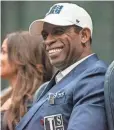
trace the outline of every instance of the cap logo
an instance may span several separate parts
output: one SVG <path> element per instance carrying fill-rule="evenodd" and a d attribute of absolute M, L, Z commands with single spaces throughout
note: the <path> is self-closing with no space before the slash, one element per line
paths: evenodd
<path fill-rule="evenodd" d="M 78 24 L 80 22 L 77 18 L 76 21 Z"/>
<path fill-rule="evenodd" d="M 56 5 L 52 7 L 46 15 L 46 16 L 50 14 L 59 14 L 61 11 L 63 7 L 63 5 Z"/>

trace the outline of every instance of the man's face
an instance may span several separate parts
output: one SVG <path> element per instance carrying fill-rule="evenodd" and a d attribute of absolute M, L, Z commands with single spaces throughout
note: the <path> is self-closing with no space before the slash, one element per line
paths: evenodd
<path fill-rule="evenodd" d="M 46 49 L 46 52 L 47 50 L 51 62 L 56 68 L 60 69 L 64 69 L 72 64 L 77 61 L 81 59 L 83 52 L 83 47 L 81 43 L 80 37 L 80 33 L 77 33 L 75 32 L 73 27 L 71 26 L 64 27 L 62 26 L 57 26 L 46 23 L 44 23 L 43 31 L 42 32 L 42 36 L 43 36 Z"/>

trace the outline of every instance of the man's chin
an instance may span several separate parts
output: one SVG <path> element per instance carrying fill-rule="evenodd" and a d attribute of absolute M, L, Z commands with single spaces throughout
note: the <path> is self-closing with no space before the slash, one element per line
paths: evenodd
<path fill-rule="evenodd" d="M 63 70 L 68 66 L 64 63 L 66 62 L 58 62 L 60 63 L 56 62 L 57 63 L 51 62 L 51 64 L 55 67 L 60 70 Z"/>

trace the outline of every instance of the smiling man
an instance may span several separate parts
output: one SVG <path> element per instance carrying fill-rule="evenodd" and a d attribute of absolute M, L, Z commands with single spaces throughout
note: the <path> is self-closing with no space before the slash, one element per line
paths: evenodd
<path fill-rule="evenodd" d="M 81 40 L 88 40 L 89 40 L 90 36 L 89 32 L 91 32 L 87 29 L 86 31 L 85 29 L 85 34 L 88 30 L 87 35 L 88 35 L 86 39 L 86 36 L 83 36 L 83 39 L 80 38 L 79 35 L 79 34 L 82 29 L 82 28 L 75 25 L 65 26 L 56 26 L 48 23 L 44 23 L 44 25 L 43 29 L 41 33 L 45 41 L 46 51 L 48 52 L 50 59 L 51 63 L 56 67 L 61 70 L 65 69 L 66 68 L 77 61 L 78 61 L 83 58 L 89 54 L 91 54 L 91 52 L 90 48 L 86 47 L 84 47 L 80 44 Z M 88 51 L 84 51 L 84 49 L 86 50 Z"/>
<path fill-rule="evenodd" d="M 37 101 L 16 127 L 17 130 L 107 130 L 107 124 L 105 115 L 104 102 L 104 78 L 107 67 L 103 61 L 99 60 L 96 54 L 92 52 L 91 45 L 92 41 L 92 37 L 93 27 L 91 18 L 89 14 L 83 8 L 71 3 L 59 3 L 52 6 L 49 11 L 46 15 L 44 19 L 35 20 L 30 26 L 29 30 L 31 34 L 35 36 L 40 35 L 43 37 L 46 50 L 49 56 L 51 62 L 55 67 L 59 69 L 59 72 L 55 74 L 49 83 L 42 86 L 43 90 L 38 97 Z"/>

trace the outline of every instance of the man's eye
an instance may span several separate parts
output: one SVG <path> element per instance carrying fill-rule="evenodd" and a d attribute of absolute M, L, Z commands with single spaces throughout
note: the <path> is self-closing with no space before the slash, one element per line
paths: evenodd
<path fill-rule="evenodd" d="M 49 34 L 45 31 L 42 31 L 41 33 L 44 40 L 46 40 L 48 35 Z"/>
<path fill-rule="evenodd" d="M 64 34 L 65 30 L 62 28 L 55 28 L 54 30 L 53 28 L 52 35 L 60 35 Z"/>

